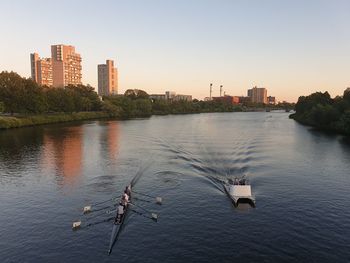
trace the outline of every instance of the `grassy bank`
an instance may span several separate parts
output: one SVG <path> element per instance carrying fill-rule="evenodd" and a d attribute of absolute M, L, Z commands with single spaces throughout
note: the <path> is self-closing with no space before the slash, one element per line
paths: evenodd
<path fill-rule="evenodd" d="M 12 117 L 14 116 L 0 116 L 0 129 L 18 128 L 19 127 L 32 126 L 45 124 L 56 123 L 85 120 L 92 119 L 108 118 L 110 114 L 103 112 L 80 112 L 76 113 L 72 113 L 70 114 L 66 113 L 48 114 L 28 116 L 29 115 L 18 116 Z"/>

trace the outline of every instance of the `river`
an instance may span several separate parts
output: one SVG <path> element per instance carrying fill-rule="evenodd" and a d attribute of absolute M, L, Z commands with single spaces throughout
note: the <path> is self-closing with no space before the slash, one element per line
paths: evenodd
<path fill-rule="evenodd" d="M 184 115 L 154 116 L 150 118 L 124 121 L 93 121 L 71 124 L 61 124 L 14 129 L 0 132 L 0 262 L 292 262 L 350 262 L 350 141 L 341 136 L 322 133 L 301 125 L 289 119 L 287 113 L 263 113 L 219 113 Z M 94 213 L 83 216 L 80 209 L 85 205 L 119 195 L 137 173 L 141 176 L 134 189 L 138 191 L 163 197 L 162 206 L 138 200 L 134 202 L 159 214 L 158 223 L 134 213 L 130 213 L 111 255 L 107 255 L 112 223 L 106 222 L 72 232 L 72 222 L 79 219 L 92 223 L 109 217 L 109 215 L 93 218 Z M 246 204 L 234 209 L 218 182 L 246 174 L 251 183 L 256 202 L 256 209 Z"/>

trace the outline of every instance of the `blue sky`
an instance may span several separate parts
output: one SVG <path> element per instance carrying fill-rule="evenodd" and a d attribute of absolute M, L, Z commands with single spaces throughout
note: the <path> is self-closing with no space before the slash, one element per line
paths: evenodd
<path fill-rule="evenodd" d="M 27 1 L 0 1 L 0 28 L 1 32 L 0 45 L 0 70 L 13 70 L 26 77 L 30 75 L 29 53 L 36 51 L 43 57 L 50 56 L 50 44 L 65 44 L 74 45 L 83 58 L 83 83 L 97 86 L 97 64 L 103 63 L 107 59 L 114 59 L 119 69 L 119 85 L 121 93 L 129 88 L 143 89 L 150 93 L 161 93 L 168 89 L 183 94 L 191 94 L 200 99 L 209 95 L 209 83 L 214 83 L 214 96 L 219 94 L 219 85 L 223 85 L 227 94 L 236 95 L 245 95 L 247 89 L 255 85 L 266 87 L 269 95 L 275 95 L 278 100 L 296 101 L 299 95 L 306 95 L 316 91 L 330 91 L 332 96 L 342 94 L 343 90 L 350 85 L 350 1 L 331 0 L 327 1 L 248 0 L 236 1 L 193 0 L 93 1 L 43 1 L 39 0 Z"/>

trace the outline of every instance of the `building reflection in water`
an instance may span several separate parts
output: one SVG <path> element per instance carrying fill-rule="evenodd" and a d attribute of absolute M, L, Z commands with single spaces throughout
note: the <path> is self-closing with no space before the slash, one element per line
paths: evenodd
<path fill-rule="evenodd" d="M 83 162 L 85 165 L 85 169 L 92 173 L 98 173 L 106 169 L 115 171 L 116 167 L 119 150 L 119 122 L 111 121 L 99 126 L 103 129 L 96 129 L 96 126 L 81 125 L 75 126 L 53 127 L 45 130 L 43 138 L 43 144 L 41 160 L 41 166 L 45 174 L 54 174 L 58 183 L 64 185 L 69 184 L 73 184 L 78 180 L 82 173 L 83 169 Z M 101 147 L 99 151 L 97 146 L 99 143 Z"/>
<path fill-rule="evenodd" d="M 83 126 L 64 127 L 55 129 L 54 128 L 47 130 L 44 135 L 42 157 L 41 161 L 43 169 L 47 172 L 53 172 L 58 178 L 58 182 L 61 184 L 72 184 L 80 176 L 82 168 L 83 144 Z"/>
<path fill-rule="evenodd" d="M 112 164 L 116 164 L 116 162 L 119 150 L 118 146 L 119 130 L 119 123 L 114 121 L 113 122 L 109 122 L 107 128 L 107 146 L 109 155 L 109 159 Z"/>

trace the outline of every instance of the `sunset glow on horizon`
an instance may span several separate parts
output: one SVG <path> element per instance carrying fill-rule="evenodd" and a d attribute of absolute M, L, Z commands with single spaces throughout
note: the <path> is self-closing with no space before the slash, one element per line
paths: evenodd
<path fill-rule="evenodd" d="M 30 77 L 30 53 L 37 52 L 43 57 L 50 57 L 50 46 L 56 44 L 73 45 L 82 58 L 82 67 L 83 83 L 93 85 L 97 90 L 97 65 L 103 63 L 108 59 L 114 60 L 119 73 L 119 94 L 128 89 L 142 89 L 150 94 L 171 91 L 181 94 L 189 94 L 199 99 L 209 96 L 209 85 L 213 82 L 213 96 L 219 96 L 219 86 L 222 85 L 226 94 L 237 96 L 247 95 L 247 89 L 257 86 L 267 88 L 269 96 L 275 96 L 278 101 L 296 102 L 299 96 L 318 91 L 328 91 L 332 97 L 343 94 L 344 90 L 350 86 L 350 17 L 347 13 L 350 9 L 350 1 L 337 0 L 333 1 L 314 0 L 308 1 L 228 1 L 200 0 L 186 1 L 68 1 L 52 2 L 40 0 L 36 1 L 0 1 L 1 16 L 0 27 L 2 33 L 0 53 L 0 71 L 14 71 L 25 77 Z"/>

